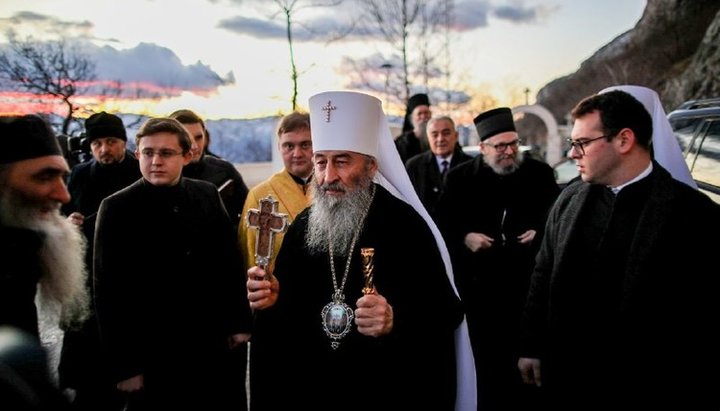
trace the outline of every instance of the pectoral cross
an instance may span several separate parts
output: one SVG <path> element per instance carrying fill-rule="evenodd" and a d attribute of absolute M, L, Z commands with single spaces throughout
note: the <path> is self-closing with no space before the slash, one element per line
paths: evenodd
<path fill-rule="evenodd" d="M 246 216 L 248 227 L 256 229 L 255 256 L 256 264 L 264 269 L 266 268 L 272 258 L 273 246 L 273 241 L 275 234 L 286 232 L 288 225 L 288 215 L 277 212 L 278 201 L 274 199 L 270 194 L 259 201 L 259 209 L 250 209 Z"/>

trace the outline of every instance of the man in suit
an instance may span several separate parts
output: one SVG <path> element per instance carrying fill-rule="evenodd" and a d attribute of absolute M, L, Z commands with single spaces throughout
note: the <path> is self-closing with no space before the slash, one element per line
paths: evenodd
<path fill-rule="evenodd" d="M 430 150 L 414 156 L 407 161 L 406 168 L 411 181 L 422 203 L 434 219 L 436 206 L 444 187 L 444 178 L 448 170 L 466 161 L 472 160 L 470 156 L 464 153 L 458 143 L 458 134 L 453 120 L 448 116 L 433 117 L 428 123 L 426 130 L 427 137 L 430 144 Z"/>

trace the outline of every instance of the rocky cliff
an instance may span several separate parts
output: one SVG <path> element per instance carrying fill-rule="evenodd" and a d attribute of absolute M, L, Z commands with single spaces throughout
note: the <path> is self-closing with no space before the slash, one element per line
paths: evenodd
<path fill-rule="evenodd" d="M 720 96 L 720 0 L 648 0 L 643 15 L 634 28 L 620 35 L 585 61 L 575 73 L 552 81 L 540 90 L 537 96 L 537 102 L 548 108 L 560 122 L 564 122 L 566 115 L 579 100 L 608 86 L 622 84 L 633 84 L 647 86 L 658 91 L 668 112 L 685 100 Z"/>

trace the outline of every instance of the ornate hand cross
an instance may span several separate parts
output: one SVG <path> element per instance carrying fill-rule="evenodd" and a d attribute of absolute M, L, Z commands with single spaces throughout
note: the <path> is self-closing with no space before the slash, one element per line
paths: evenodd
<path fill-rule="evenodd" d="M 273 241 L 275 233 L 281 233 L 285 232 L 288 226 L 288 215 L 277 212 L 278 201 L 274 199 L 270 194 L 259 201 L 259 205 L 260 209 L 250 209 L 246 215 L 248 227 L 257 230 L 256 235 L 256 245 L 255 256 L 256 264 L 266 269 L 272 257 L 273 247 Z"/>

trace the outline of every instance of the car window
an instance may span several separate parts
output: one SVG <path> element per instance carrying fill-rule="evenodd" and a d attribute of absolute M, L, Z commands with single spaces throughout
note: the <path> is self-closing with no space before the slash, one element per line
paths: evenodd
<path fill-rule="evenodd" d="M 716 202 L 720 203 L 720 116 L 689 116 L 685 117 L 672 118 L 671 123 L 684 154 L 685 160 L 692 175 L 698 184 L 699 188 L 711 197 Z"/>

